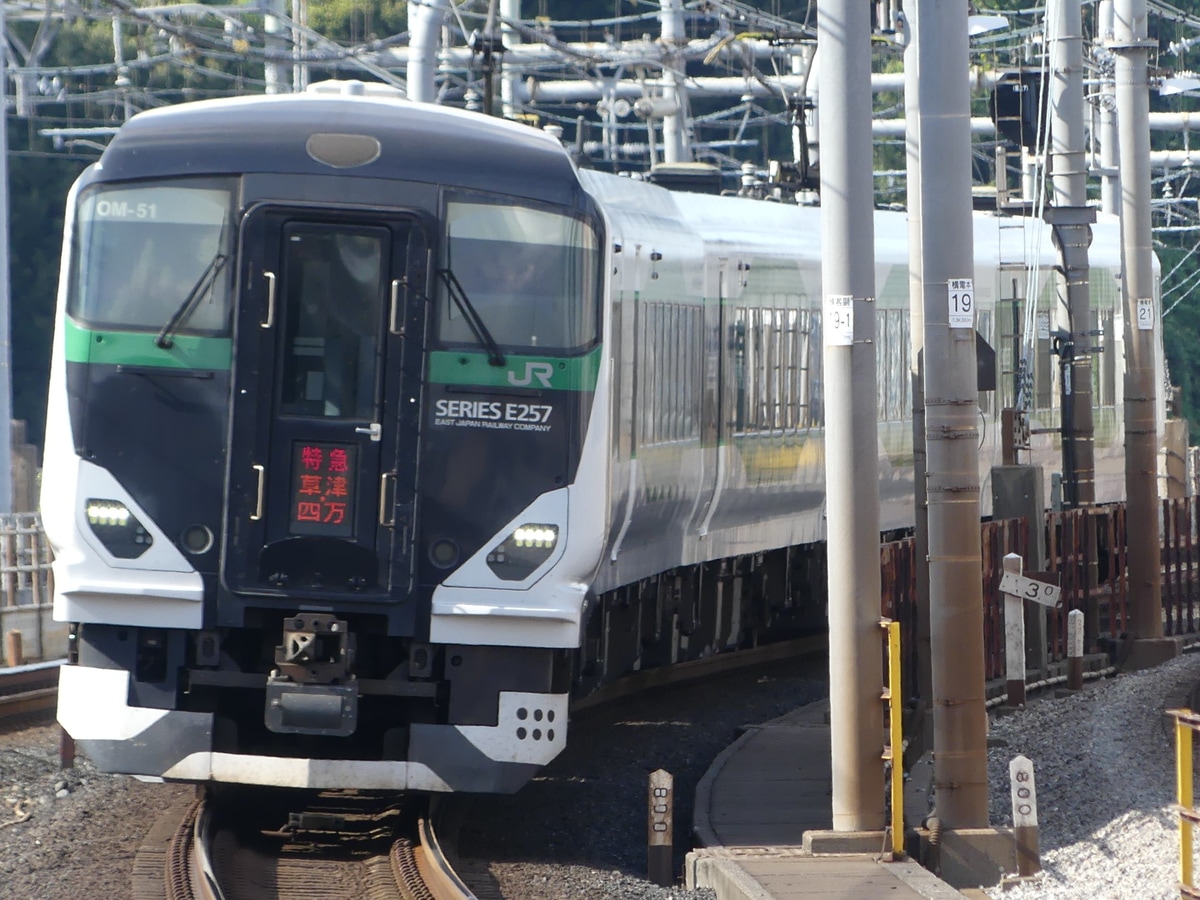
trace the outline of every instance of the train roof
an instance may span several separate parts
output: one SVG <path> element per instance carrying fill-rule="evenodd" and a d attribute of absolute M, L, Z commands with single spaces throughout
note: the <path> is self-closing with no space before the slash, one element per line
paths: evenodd
<path fill-rule="evenodd" d="M 643 221 L 653 221 L 659 230 L 675 229 L 690 232 L 711 247 L 741 248 L 744 252 L 791 252 L 815 260 L 821 257 L 821 207 L 737 197 L 672 191 L 643 181 L 585 169 L 579 174 L 586 188 L 612 216 L 635 216 Z M 1006 215 L 987 211 L 974 211 L 972 216 L 974 264 L 996 268 L 1003 264 L 1026 264 L 1037 247 L 1037 264 L 1045 269 L 1061 263 L 1053 242 L 1052 229 L 1038 218 Z M 908 264 L 909 221 L 905 210 L 874 209 L 874 259 L 877 264 Z M 1092 226 L 1093 241 L 1088 252 L 1091 266 L 1120 269 L 1119 219 L 1101 212 Z"/>
<path fill-rule="evenodd" d="M 556 202 L 576 202 L 579 188 L 572 161 L 557 139 L 531 127 L 476 113 L 385 97 L 340 95 L 300 94 L 199 101 L 138 113 L 117 132 L 96 167 L 95 178 L 103 181 L 199 174 L 278 173 L 304 175 L 348 174 L 353 176 L 460 185 Z M 378 141 L 377 157 L 355 166 L 337 166 L 317 160 L 309 151 L 309 140 L 314 134 L 359 136 Z"/>

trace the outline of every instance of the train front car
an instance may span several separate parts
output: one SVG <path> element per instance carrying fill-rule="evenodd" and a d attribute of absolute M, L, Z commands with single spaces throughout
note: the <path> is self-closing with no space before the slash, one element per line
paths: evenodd
<path fill-rule="evenodd" d="M 55 554 L 56 618 L 78 624 L 60 688 L 59 720 L 101 770 L 175 779 L 306 787 L 476 791 L 514 791 L 565 746 L 570 667 L 605 526 L 604 363 L 601 347 L 602 221 L 558 142 L 531 129 L 467 113 L 378 98 L 309 95 L 187 104 L 134 117 L 72 191 L 53 360 L 42 509 Z"/>

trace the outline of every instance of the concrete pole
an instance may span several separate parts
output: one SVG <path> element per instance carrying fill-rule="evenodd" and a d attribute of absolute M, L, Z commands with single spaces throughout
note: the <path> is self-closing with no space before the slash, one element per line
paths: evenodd
<path fill-rule="evenodd" d="M 1157 386 L 1154 369 L 1155 345 L 1161 316 L 1155 301 L 1151 227 L 1147 64 L 1148 48 L 1156 45 L 1147 38 L 1147 0 L 1117 0 L 1114 5 L 1114 40 L 1110 47 L 1116 55 L 1115 70 L 1121 198 L 1123 266 L 1122 290 L 1125 309 L 1125 381 L 1126 481 L 1129 587 L 1133 610 L 1133 636 L 1142 640 L 1163 637 L 1160 560 L 1159 492 L 1157 469 L 1159 443 L 1156 424 Z"/>
<path fill-rule="evenodd" d="M 828 77 L 818 114 L 827 146 L 836 150 L 826 154 L 821 170 L 822 226 L 822 289 L 825 300 L 824 333 L 825 425 L 829 603 L 833 829 L 837 831 L 881 830 L 884 824 L 884 782 L 880 756 L 883 730 L 881 641 L 878 624 L 881 609 L 879 556 L 880 514 L 877 483 L 876 352 L 870 68 L 870 8 L 859 0 L 827 0 L 818 9 L 818 41 Z"/>
<path fill-rule="evenodd" d="M 309 48 L 309 39 L 307 30 L 308 22 L 308 0 L 292 0 L 292 19 L 296 25 L 293 29 L 293 54 L 294 58 L 293 71 L 293 92 L 300 93 L 305 91 L 309 82 L 309 66 L 306 60 Z"/>
<path fill-rule="evenodd" d="M 1086 136 L 1084 128 L 1083 45 L 1081 0 L 1048 0 L 1047 21 L 1050 29 L 1051 137 L 1049 169 L 1053 188 L 1053 206 L 1045 211 L 1063 262 L 1059 283 L 1060 296 L 1065 294 L 1069 313 L 1070 335 L 1060 346 L 1065 377 L 1061 385 L 1064 496 L 1071 507 L 1094 505 L 1095 499 L 1092 348 L 1088 248 L 1091 242 L 1090 223 L 1095 221 L 1095 210 L 1087 205 L 1086 179 L 1087 175 Z"/>
<path fill-rule="evenodd" d="M 518 66 L 502 61 L 501 68 L 501 89 L 502 117 L 510 119 L 514 118 L 519 112 L 517 101 L 522 73 Z M 503 46 L 508 50 L 522 42 L 521 33 L 509 22 L 521 20 L 521 0 L 500 0 L 501 26 L 500 32 Z"/>
<path fill-rule="evenodd" d="M 978 410 L 973 291 L 973 240 L 968 73 L 967 4 L 964 0 L 918 0 L 919 124 L 925 335 L 925 389 L 935 774 L 937 814 L 944 827 L 957 829 L 987 826 L 988 816 L 980 506 Z M 970 286 L 971 304 L 964 302 Z"/>
<path fill-rule="evenodd" d="M 281 36 L 286 30 L 282 20 L 284 13 L 284 0 L 268 0 L 264 17 L 264 46 L 267 56 L 264 68 L 265 86 L 265 94 L 288 93 L 289 76 L 288 68 L 283 61 L 286 43 Z"/>
<path fill-rule="evenodd" d="M 663 82 L 664 99 L 670 102 L 672 109 L 663 116 L 664 161 L 670 163 L 691 160 L 686 125 L 688 114 L 687 90 L 684 81 L 683 60 L 678 51 L 687 41 L 684 24 L 682 0 L 660 0 L 661 12 L 661 42 L 663 46 Z"/>
<path fill-rule="evenodd" d="M 1115 90 L 1112 80 L 1106 77 L 1101 86 L 1099 102 L 1099 130 L 1101 181 L 1101 211 L 1117 216 L 1120 212 L 1118 153 L 1118 135 Z M 1098 40 L 1106 46 L 1112 44 L 1115 24 L 1113 0 L 1101 0 L 1098 7 L 1096 28 Z"/>
<path fill-rule="evenodd" d="M 409 5 L 410 55 L 406 71 L 407 97 L 414 102 L 435 103 L 437 96 L 436 81 L 435 77 L 438 63 L 437 56 L 442 25 L 448 9 L 448 0 L 427 0 L 427 2 Z"/>
<path fill-rule="evenodd" d="M 928 710 L 932 710 L 933 695 L 932 682 L 928 550 L 929 542 L 926 479 L 927 472 L 923 370 L 919 363 L 924 345 L 924 289 L 922 277 L 922 235 L 919 127 L 919 57 L 916 40 L 918 10 L 916 4 L 911 4 L 902 25 L 908 41 L 904 51 L 906 147 L 906 179 L 909 247 L 910 333 L 910 375 L 912 386 L 912 440 L 914 463 L 915 550 L 917 623 L 917 684 L 918 694 Z"/>
<path fill-rule="evenodd" d="M 7 126 L 8 45 L 5 12 L 0 7 L 0 514 L 13 513 L 12 403 L 10 324 L 9 204 L 8 195 Z"/>

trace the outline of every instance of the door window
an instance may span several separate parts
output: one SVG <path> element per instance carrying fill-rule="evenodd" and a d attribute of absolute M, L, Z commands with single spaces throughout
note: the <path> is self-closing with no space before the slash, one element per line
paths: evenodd
<path fill-rule="evenodd" d="M 377 406 L 377 377 L 383 297 L 383 264 L 389 232 L 381 229 L 332 229 L 328 226 L 293 225 L 286 234 L 286 303 L 280 412 L 285 415 L 326 418 L 374 419 Z"/>

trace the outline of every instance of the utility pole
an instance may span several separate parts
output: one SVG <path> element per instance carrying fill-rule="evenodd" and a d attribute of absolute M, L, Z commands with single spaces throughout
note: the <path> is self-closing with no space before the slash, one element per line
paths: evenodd
<path fill-rule="evenodd" d="M 265 94 L 288 93 L 288 68 L 283 61 L 286 53 L 286 42 L 282 36 L 286 30 L 283 21 L 284 14 L 284 0 L 268 0 L 264 16 L 264 48 L 266 59 L 264 66 Z"/>
<path fill-rule="evenodd" d="M 873 155 L 871 135 L 870 38 L 869 6 L 859 0 L 826 0 L 818 8 L 818 43 L 826 79 L 817 111 L 826 148 L 821 167 L 823 304 L 827 521 L 833 825 L 834 831 L 880 831 L 884 823 L 883 769 L 879 759 L 882 735 L 882 657 L 878 624 L 881 608 L 876 390 Z"/>
<path fill-rule="evenodd" d="M 691 159 L 686 124 L 688 116 L 687 92 L 683 83 L 684 79 L 683 62 L 679 50 L 687 42 L 684 27 L 682 0 L 660 0 L 661 40 L 663 47 L 663 69 L 664 99 L 667 110 L 663 118 L 664 161 L 670 163 L 687 161 Z"/>
<path fill-rule="evenodd" d="M 406 70 L 407 98 L 415 102 L 434 103 L 437 98 L 436 77 L 441 28 L 449 9 L 449 0 L 429 0 L 425 3 L 413 4 L 409 6 L 410 54 Z"/>
<path fill-rule="evenodd" d="M 515 118 L 518 113 L 517 96 L 521 79 L 521 70 L 516 66 L 505 63 L 502 68 L 501 83 L 502 117 L 510 119 Z M 501 44 L 508 50 L 521 43 L 522 39 L 521 33 L 510 23 L 521 20 L 521 0 L 500 0 L 501 28 Z"/>
<path fill-rule="evenodd" d="M 930 715 L 928 724 L 932 725 L 932 688 L 929 573 L 928 560 L 929 541 L 926 484 L 927 471 L 924 393 L 924 373 L 922 363 L 924 344 L 924 302 L 920 162 L 919 52 L 916 37 L 919 11 L 916 4 L 910 4 L 901 26 L 908 39 L 904 54 L 904 90 L 906 154 L 906 195 L 908 215 L 910 316 L 910 378 L 912 386 L 912 439 L 914 466 L 914 563 L 916 570 L 917 644 L 917 693 L 925 702 Z"/>
<path fill-rule="evenodd" d="M 308 21 L 308 0 L 292 0 L 293 40 L 293 93 L 303 93 L 309 84 L 309 67 L 306 60 L 309 48 L 309 39 L 307 31 Z"/>
<path fill-rule="evenodd" d="M 1114 87 L 1112 78 L 1106 75 L 1102 81 L 1098 105 L 1101 179 L 1101 211 L 1116 215 L 1120 212 L 1118 165 L 1118 133 Z M 1097 12 L 1097 39 L 1107 47 L 1111 47 L 1114 35 L 1114 0 L 1100 0 Z"/>
<path fill-rule="evenodd" d="M 1093 343 L 1090 302 L 1088 248 L 1091 242 L 1091 225 L 1095 220 L 1095 209 L 1087 205 L 1086 179 L 1087 173 L 1083 108 L 1083 43 L 1081 1 L 1077 0 L 1049 0 L 1046 19 L 1050 28 L 1051 144 L 1049 167 L 1053 188 L 1054 204 L 1044 212 L 1062 261 L 1061 293 L 1065 293 L 1070 331 L 1056 340 L 1062 374 L 1061 392 L 1063 473 L 1064 500 L 1071 507 L 1089 506 L 1095 503 L 1095 484 L 1092 357 Z"/>
<path fill-rule="evenodd" d="M 984 827 L 988 822 L 988 809 L 981 546 L 980 529 L 977 372 L 976 368 L 967 24 L 968 5 L 962 0 L 918 0 L 917 43 L 921 78 L 918 87 L 923 266 L 925 389 L 931 633 L 936 808 L 943 827 L 957 829 Z"/>
<path fill-rule="evenodd" d="M 1154 362 L 1160 315 L 1154 296 L 1150 193 L 1147 56 L 1154 42 L 1147 39 L 1147 0 L 1115 0 L 1114 40 L 1109 48 L 1116 54 L 1115 72 L 1121 204 L 1123 262 L 1122 292 L 1125 310 L 1125 353 L 1126 365 L 1124 403 L 1129 588 L 1132 608 L 1132 629 L 1135 639 L 1150 641 L 1163 637 L 1161 589 L 1158 464 L 1157 391 Z"/>
<path fill-rule="evenodd" d="M 12 400 L 10 322 L 9 203 L 8 190 L 9 181 L 7 149 L 7 99 L 8 43 L 5 10 L 0 7 L 0 514 L 13 513 L 12 442 Z"/>

